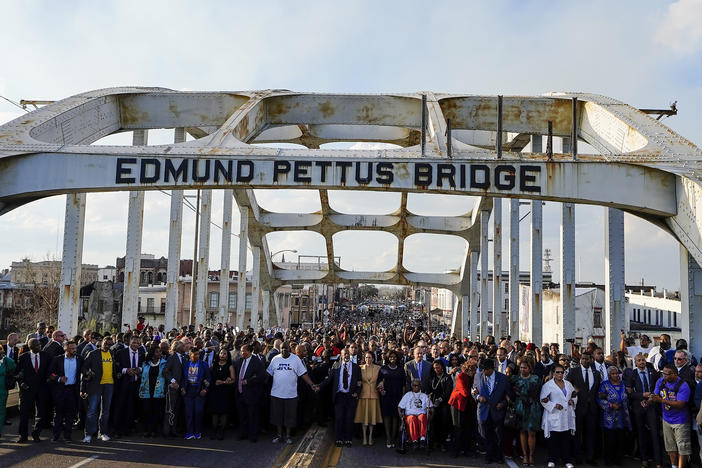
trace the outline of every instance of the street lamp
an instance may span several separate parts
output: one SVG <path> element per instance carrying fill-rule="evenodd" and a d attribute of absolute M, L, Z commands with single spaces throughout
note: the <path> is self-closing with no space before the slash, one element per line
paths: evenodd
<path fill-rule="evenodd" d="M 280 253 L 287 252 L 296 253 L 299 251 L 292 249 L 283 249 L 272 253 L 270 256 L 272 262 L 274 256 Z"/>

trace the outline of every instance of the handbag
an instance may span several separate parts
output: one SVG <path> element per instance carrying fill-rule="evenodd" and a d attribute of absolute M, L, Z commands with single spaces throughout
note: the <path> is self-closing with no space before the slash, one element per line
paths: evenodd
<path fill-rule="evenodd" d="M 520 418 L 516 410 L 514 403 L 510 402 L 507 407 L 505 416 L 504 425 L 507 427 L 514 429 L 519 429 L 520 425 Z"/>

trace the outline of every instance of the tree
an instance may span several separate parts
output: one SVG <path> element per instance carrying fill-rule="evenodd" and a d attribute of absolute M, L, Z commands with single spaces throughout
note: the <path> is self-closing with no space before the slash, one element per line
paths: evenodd
<path fill-rule="evenodd" d="M 14 292 L 13 303 L 13 313 L 8 316 L 9 325 L 23 333 L 33 330 L 37 322 L 43 321 L 49 324 L 57 324 L 60 295 L 61 261 L 51 258 L 47 253 L 46 260 L 39 262 L 33 262 L 28 258 L 23 258 L 19 265 L 12 265 L 17 271 L 14 280 L 18 287 Z"/>
<path fill-rule="evenodd" d="M 359 287 L 360 296 L 362 300 L 374 297 L 378 295 L 378 289 L 373 285 L 363 285 Z"/>

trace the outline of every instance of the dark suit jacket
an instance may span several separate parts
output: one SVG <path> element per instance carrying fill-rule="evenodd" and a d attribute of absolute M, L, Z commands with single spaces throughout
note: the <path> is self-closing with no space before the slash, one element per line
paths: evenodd
<path fill-rule="evenodd" d="M 580 415 L 589 413 L 592 414 L 598 412 L 598 392 L 601 382 L 600 374 L 596 370 L 592 369 L 592 373 L 594 380 L 591 389 L 585 389 L 585 383 L 583 376 L 582 366 L 576 366 L 575 368 L 571 368 L 566 378 L 574 387 L 578 391 L 577 395 L 578 399 L 576 407 L 576 415 Z"/>
<path fill-rule="evenodd" d="M 125 347 L 114 353 L 118 375 L 121 375 L 119 382 L 121 387 L 131 382 L 140 382 L 140 377 L 130 379 L 128 375 L 123 374 L 123 369 L 128 369 L 133 367 L 131 361 L 131 348 Z M 144 351 L 141 347 L 137 349 L 137 367 L 141 369 L 145 360 L 145 355 Z"/>
<path fill-rule="evenodd" d="M 259 401 L 263 393 L 264 386 L 266 375 L 266 369 L 261 359 L 255 355 L 251 355 L 250 359 L 245 371 L 244 379 L 248 383 L 242 387 L 243 391 L 240 395 L 238 391 L 238 386 L 242 364 L 244 360 L 240 357 L 234 362 L 235 380 L 234 387 L 236 395 L 241 398 L 248 404 L 253 404 Z"/>
<path fill-rule="evenodd" d="M 21 391 L 36 392 L 42 392 L 48 390 L 46 385 L 48 369 L 50 364 L 50 360 L 47 354 L 40 350 L 39 357 L 39 368 L 37 373 L 34 369 L 34 363 L 31 357 L 31 352 L 26 352 L 20 356 L 16 370 L 17 375 L 20 382 L 29 386 L 29 389 L 21 389 Z"/>
<path fill-rule="evenodd" d="M 339 360 L 332 365 L 332 366 L 329 370 L 328 374 L 324 381 L 319 385 L 322 387 L 331 386 L 332 401 L 335 401 L 339 390 L 340 379 L 342 372 L 342 364 Z M 351 379 L 348 392 L 351 395 L 355 394 L 357 398 L 360 393 L 360 386 L 359 384 L 362 380 L 361 370 L 359 365 L 351 362 Z"/>
<path fill-rule="evenodd" d="M 97 345 L 94 345 L 87 341 L 83 347 L 79 347 L 77 351 L 77 354 L 81 356 L 83 360 L 85 360 L 90 352 L 94 351 L 94 350 L 98 349 Z"/>
<path fill-rule="evenodd" d="M 411 381 L 415 378 L 420 378 L 422 386 L 421 389 L 423 393 L 429 394 L 431 390 L 431 371 L 432 363 L 426 360 L 422 362 L 422 375 L 418 376 L 416 360 L 412 359 L 406 363 L 404 367 L 405 373 L 405 388 L 409 390 L 411 387 Z"/>
<path fill-rule="evenodd" d="M 95 393 L 100 390 L 100 382 L 102 378 L 103 371 L 101 349 L 97 349 L 90 352 L 85 360 L 83 361 L 82 370 L 84 377 L 82 388 L 84 390 L 89 394 Z M 115 384 L 118 382 L 114 354 L 110 351 L 113 361 L 112 374 L 113 372 L 113 381 Z M 92 371 L 93 375 L 90 379 L 86 377 L 89 371 Z"/>
<path fill-rule="evenodd" d="M 12 358 L 16 364 L 18 363 L 18 359 L 19 349 L 16 345 L 12 349 Z M 9 350 L 8 352 L 9 345 L 5 344 L 6 345 L 2 345 L 5 351 L 5 355 L 9 357 Z"/>
<path fill-rule="evenodd" d="M 42 348 L 43 348 L 49 343 L 50 339 L 47 335 L 42 335 L 44 336 L 39 337 L 37 333 L 30 333 L 32 334 L 28 334 L 25 343 L 28 343 L 30 339 L 34 338 L 38 339 Z"/>
<path fill-rule="evenodd" d="M 173 354 L 167 357 L 166 367 L 164 369 L 163 374 L 167 385 L 170 385 L 172 380 L 174 380 L 180 385 L 183 375 L 183 367 L 182 363 L 177 354 Z M 183 363 L 188 360 L 187 356 L 182 356 Z"/>
<path fill-rule="evenodd" d="M 628 390 L 630 387 L 632 390 L 628 397 L 631 403 L 631 409 L 633 412 L 640 413 L 644 412 L 648 409 L 657 410 L 661 406 L 658 404 L 652 404 L 645 408 L 641 406 L 641 402 L 644 400 L 643 393 L 647 392 L 652 393 L 655 389 L 656 383 L 659 377 L 659 373 L 647 367 L 645 370 L 648 380 L 648 388 L 644 388 L 644 385 L 640 378 L 638 368 L 631 369 L 629 368 L 625 369 L 623 376 L 623 381 Z"/>
<path fill-rule="evenodd" d="M 64 354 L 64 350 L 62 345 L 55 341 L 50 341 L 47 345 L 43 347 L 43 351 L 48 354 L 51 360 L 55 357 Z"/>
<path fill-rule="evenodd" d="M 495 379 L 492 392 L 488 393 L 487 388 L 484 383 L 482 373 L 479 378 L 474 378 L 473 388 L 477 388 L 479 392 L 478 396 L 482 396 L 486 398 L 488 402 L 484 403 L 478 402 L 477 409 L 479 422 L 483 422 L 490 418 L 497 424 L 503 424 L 507 407 L 507 396 L 511 394 L 511 387 L 507 378 L 504 374 L 494 371 Z M 502 402 L 501 408 L 496 407 Z"/>
<path fill-rule="evenodd" d="M 683 380 L 688 383 L 688 385 L 691 390 L 691 397 L 696 387 L 697 383 L 694 376 L 695 372 L 695 368 L 689 362 L 679 370 L 678 375 Z"/>
<path fill-rule="evenodd" d="M 56 387 L 63 385 L 57 381 L 61 377 L 66 376 L 64 366 L 65 355 L 61 355 L 53 358 L 49 366 L 48 377 L 52 390 Z M 76 355 L 76 366 L 74 378 L 75 378 L 75 390 L 77 394 L 80 386 L 82 367 L 83 361 L 81 357 Z"/>

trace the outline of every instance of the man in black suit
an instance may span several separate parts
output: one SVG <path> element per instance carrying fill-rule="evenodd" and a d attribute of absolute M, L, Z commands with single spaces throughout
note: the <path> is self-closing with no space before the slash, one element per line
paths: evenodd
<path fill-rule="evenodd" d="M 507 357 L 507 350 L 501 347 L 496 350 L 496 357 L 495 370 L 502 374 L 506 374 L 507 367 L 511 362 Z"/>
<path fill-rule="evenodd" d="M 674 355 L 674 364 L 678 371 L 678 375 L 683 381 L 687 382 L 694 396 L 694 390 L 697 384 L 695 380 L 695 366 L 692 365 L 687 354 L 684 350 L 677 350 Z"/>
<path fill-rule="evenodd" d="M 164 418 L 163 431 L 166 436 L 175 438 L 181 401 L 181 395 L 179 385 L 183 377 L 183 362 L 189 358 L 184 355 L 184 342 L 175 340 L 171 346 L 171 352 L 167 359 L 166 366 L 163 372 L 164 377 L 167 384 L 166 405 Z"/>
<path fill-rule="evenodd" d="M 414 359 L 406 363 L 404 367 L 406 382 L 406 388 L 411 388 L 411 381 L 416 378 L 421 380 L 422 386 L 421 391 L 426 394 L 431 393 L 431 363 L 424 360 L 424 348 L 420 346 L 416 346 L 414 349 Z"/>
<path fill-rule="evenodd" d="M 19 337 L 17 333 L 10 333 L 7 337 L 7 344 L 3 345 L 5 352 L 5 356 L 14 360 L 15 364 L 19 363 L 18 362 L 18 358 L 19 350 L 17 344 L 19 340 Z"/>
<path fill-rule="evenodd" d="M 493 462 L 502 463 L 503 459 L 502 451 L 503 447 L 502 437 L 507 406 L 507 397 L 511 395 L 511 389 L 507 377 L 503 374 L 495 372 L 495 362 L 491 359 L 484 359 L 480 365 L 481 373 L 475 377 L 472 389 L 472 395 L 478 401 L 477 411 L 480 433 L 486 444 L 486 460 L 488 464 Z"/>
<path fill-rule="evenodd" d="M 598 466 L 595 457 L 596 428 L 599 423 L 598 392 L 601 381 L 600 373 L 592 369 L 592 354 L 583 351 L 580 358 L 580 365 L 570 370 L 567 379 L 574 387 L 577 392 L 578 401 L 576 407 L 576 439 L 575 444 L 576 464 L 581 465 L 584 458 L 589 465 Z"/>
<path fill-rule="evenodd" d="M 48 397 L 48 391 L 46 383 L 49 361 L 47 354 L 42 351 L 40 341 L 33 337 L 28 344 L 31 352 L 26 352 L 20 356 L 17 369 L 18 379 L 20 383 L 20 415 L 19 432 L 20 436 L 17 442 L 22 444 L 28 440 L 28 423 L 30 416 L 35 415 L 35 424 L 31 435 L 36 443 L 40 441 L 40 433 L 45 423 L 44 419 L 46 412 L 46 404 Z"/>
<path fill-rule="evenodd" d="M 35 333 L 28 334 L 25 342 L 28 343 L 30 339 L 35 338 L 39 340 L 40 345 L 40 349 L 44 347 L 49 342 L 49 338 L 46 334 L 47 327 L 45 322 L 38 322 L 37 325 L 37 332 Z"/>
<path fill-rule="evenodd" d="M 241 355 L 234 363 L 235 377 L 236 401 L 240 432 L 240 439 L 248 438 L 252 443 L 257 441 L 260 423 L 260 403 L 263 393 L 266 370 L 260 358 L 252 355 L 253 349 L 252 344 L 246 344 L 241 347 Z M 219 426 L 218 438 L 223 437 Z"/>
<path fill-rule="evenodd" d="M 56 356 L 63 355 L 64 351 L 64 347 L 63 344 L 67 338 L 64 332 L 57 330 L 52 333 L 52 339 L 41 349 L 47 354 L 50 365 Z M 50 391 L 48 394 L 48 398 L 46 406 L 46 415 L 44 419 L 47 425 L 46 428 L 50 428 L 50 425 L 54 418 L 54 393 Z"/>
<path fill-rule="evenodd" d="M 103 337 L 97 332 L 90 332 L 85 340 L 78 344 L 77 353 L 78 356 L 81 356 L 82 359 L 85 359 L 89 353 L 97 348 L 97 342 Z"/>
<path fill-rule="evenodd" d="M 319 387 L 331 386 L 332 400 L 334 404 L 335 418 L 335 423 L 336 445 L 340 447 L 343 443 L 349 448 L 352 444 L 353 421 L 357 400 L 362 382 L 361 370 L 359 366 L 350 360 L 350 353 L 346 347 L 341 350 L 340 358 L 330 369 L 328 375 Z"/>
<path fill-rule="evenodd" d="M 117 433 L 117 437 L 130 435 L 136 412 L 138 401 L 138 394 L 140 383 L 140 376 L 145 358 L 145 354 L 139 337 L 132 336 L 129 342 L 129 346 L 120 350 L 115 353 L 115 359 L 117 363 L 118 375 L 118 387 L 116 423 Z"/>
<path fill-rule="evenodd" d="M 55 414 L 53 432 L 53 442 L 59 442 L 62 431 L 65 441 L 71 441 L 72 426 L 76 413 L 79 396 L 80 378 L 82 367 L 82 360 L 77 354 L 77 344 L 73 341 L 68 339 L 65 343 L 65 354 L 56 356 L 51 362 L 49 369 L 48 376 L 55 406 Z"/>
<path fill-rule="evenodd" d="M 643 354 L 634 355 L 635 369 L 625 369 L 623 379 L 631 405 L 632 424 L 637 436 L 642 463 L 642 467 L 648 466 L 648 461 L 653 461 L 656 466 L 661 465 L 662 461 L 659 437 L 659 426 L 661 418 L 660 405 L 654 404 L 649 404 L 649 395 L 654 392 L 659 373 L 649 367 Z"/>

